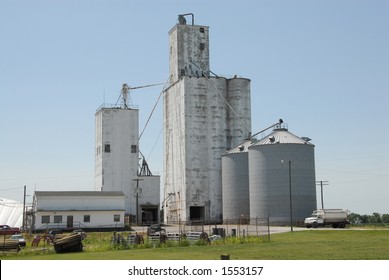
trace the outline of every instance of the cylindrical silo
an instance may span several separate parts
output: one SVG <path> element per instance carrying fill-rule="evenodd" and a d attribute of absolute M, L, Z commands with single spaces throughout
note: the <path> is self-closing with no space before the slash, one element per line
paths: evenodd
<path fill-rule="evenodd" d="M 314 146 L 305 138 L 300 138 L 291 133 L 285 128 L 277 127 L 270 135 L 253 143 L 249 148 L 249 179 L 250 201 L 250 213 L 251 219 L 269 217 L 270 223 L 274 225 L 290 225 L 291 220 L 294 225 L 302 224 L 305 218 L 309 216 L 316 207 L 316 188 L 315 179 Z M 292 211 L 292 219 L 290 214 Z"/>
<path fill-rule="evenodd" d="M 227 129 L 228 147 L 234 147 L 241 143 L 242 139 L 246 139 L 250 136 L 251 128 L 251 115 L 250 80 L 245 78 L 237 78 L 227 79 L 227 95 L 226 99 L 229 105 L 227 109 Z"/>
<path fill-rule="evenodd" d="M 239 224 L 248 222 L 250 214 L 249 199 L 249 185 L 248 152 L 248 147 L 251 143 L 251 141 L 246 141 L 222 155 L 222 189 L 223 211 L 223 219 L 224 223 L 234 223 Z"/>

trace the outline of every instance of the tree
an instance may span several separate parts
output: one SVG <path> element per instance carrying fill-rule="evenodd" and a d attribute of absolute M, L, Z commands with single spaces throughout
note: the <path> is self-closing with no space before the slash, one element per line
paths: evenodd
<path fill-rule="evenodd" d="M 369 222 L 369 216 L 365 214 L 363 215 L 361 215 L 361 220 L 363 224 L 365 224 Z"/>
<path fill-rule="evenodd" d="M 383 223 L 389 223 L 389 214 L 384 214 L 381 216 L 382 222 Z"/>
<path fill-rule="evenodd" d="M 361 215 L 354 213 L 350 213 L 348 216 L 348 220 L 349 220 L 351 224 L 361 224 L 362 222 Z"/>
<path fill-rule="evenodd" d="M 375 212 L 372 216 L 369 216 L 369 223 L 376 224 L 382 223 L 381 215 L 380 214 Z"/>

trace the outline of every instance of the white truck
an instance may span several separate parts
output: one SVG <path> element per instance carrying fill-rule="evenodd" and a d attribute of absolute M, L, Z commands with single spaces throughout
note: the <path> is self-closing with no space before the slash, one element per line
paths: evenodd
<path fill-rule="evenodd" d="M 346 209 L 317 209 L 319 210 L 314 210 L 311 216 L 311 217 L 306 218 L 304 222 L 307 228 L 316 228 L 320 226 L 332 225 L 333 228 L 344 228 L 349 222 L 347 218 L 349 211 Z"/>

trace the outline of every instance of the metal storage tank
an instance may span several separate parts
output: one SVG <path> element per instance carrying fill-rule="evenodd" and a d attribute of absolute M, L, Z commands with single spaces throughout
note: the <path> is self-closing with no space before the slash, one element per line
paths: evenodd
<path fill-rule="evenodd" d="M 250 208 L 249 205 L 249 180 L 248 157 L 248 148 L 251 143 L 251 139 L 228 151 L 222 155 L 222 190 L 223 212 L 223 223 L 245 223 L 249 221 Z"/>
<path fill-rule="evenodd" d="M 290 225 L 292 219 L 292 224 L 297 225 L 303 223 L 305 218 L 309 216 L 316 207 L 316 194 L 315 175 L 314 152 L 314 145 L 310 143 L 310 139 L 305 137 L 301 138 L 289 132 L 286 126 L 277 125 L 270 135 L 253 143 L 248 149 L 249 159 L 249 179 L 250 201 L 250 211 L 251 223 L 256 217 L 263 218 L 269 217 L 270 223 L 274 225 Z"/>

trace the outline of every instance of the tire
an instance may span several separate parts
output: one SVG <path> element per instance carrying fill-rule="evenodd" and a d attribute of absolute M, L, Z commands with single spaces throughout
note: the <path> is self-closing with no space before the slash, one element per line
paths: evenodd
<path fill-rule="evenodd" d="M 312 223 L 312 227 L 315 228 L 319 227 L 318 226 L 318 224 L 319 223 L 316 222 Z"/>
<path fill-rule="evenodd" d="M 310 224 L 306 224 L 306 228 L 311 228 L 313 226 Z"/>

